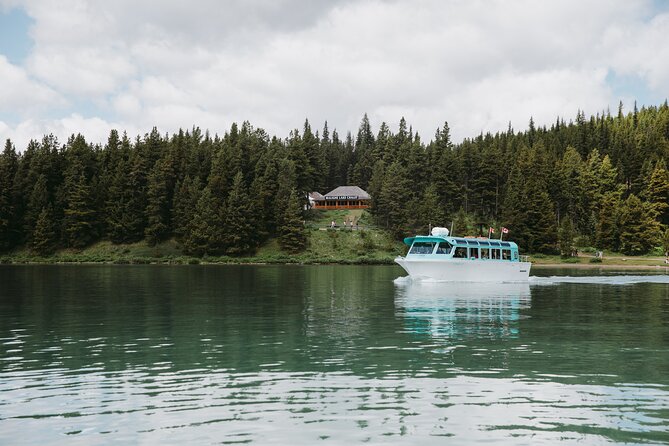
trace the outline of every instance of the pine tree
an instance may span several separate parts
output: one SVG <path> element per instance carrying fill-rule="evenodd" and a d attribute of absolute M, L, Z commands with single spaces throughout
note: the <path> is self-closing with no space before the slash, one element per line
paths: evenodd
<path fill-rule="evenodd" d="M 379 211 L 376 216 L 378 224 L 390 230 L 395 237 L 401 237 L 408 231 L 410 214 L 406 204 L 415 202 L 412 185 L 405 168 L 399 162 L 395 162 L 387 169 L 377 204 Z"/>
<path fill-rule="evenodd" d="M 206 254 L 211 255 L 219 255 L 223 253 L 225 249 L 223 227 L 224 229 L 224 209 L 222 200 L 212 192 L 208 185 L 201 192 L 197 204 L 196 209 L 184 239 L 184 248 L 187 253 L 202 256 Z"/>
<path fill-rule="evenodd" d="M 647 253 L 656 245 L 660 238 L 660 228 L 659 224 L 655 219 L 655 214 L 651 204 L 643 202 L 633 194 L 628 197 L 621 211 L 620 222 L 620 248 L 623 253 L 629 255 L 642 255 Z"/>
<path fill-rule="evenodd" d="M 446 219 L 446 214 L 444 209 L 440 203 L 439 195 L 435 184 L 430 184 L 426 189 L 420 201 L 420 209 L 417 214 L 421 220 L 415 225 L 427 229 L 425 222 L 432 226 L 443 226 L 447 224 Z"/>
<path fill-rule="evenodd" d="M 596 246 L 600 249 L 609 249 L 614 251 L 618 251 L 620 247 L 620 215 L 622 204 L 619 194 L 614 192 L 608 192 L 603 197 L 600 206 L 600 210 L 596 228 Z"/>
<path fill-rule="evenodd" d="M 68 246 L 76 248 L 82 248 L 93 242 L 97 236 L 96 231 L 96 213 L 94 207 L 94 199 L 91 188 L 83 174 L 82 173 L 70 179 L 68 183 L 67 204 L 64 223 L 65 227 L 65 232 Z"/>
<path fill-rule="evenodd" d="M 238 172 L 233 181 L 232 187 L 228 198 L 226 207 L 227 211 L 225 229 L 225 244 L 227 248 L 227 253 L 234 255 L 238 255 L 251 253 L 254 249 L 256 244 L 256 240 L 254 236 L 254 217 L 248 195 L 246 192 L 242 173 Z"/>
<path fill-rule="evenodd" d="M 178 183 L 175 187 L 175 193 L 172 206 L 173 212 L 173 218 L 174 234 L 178 240 L 182 240 L 187 235 L 189 225 L 196 211 L 198 201 L 200 194 L 200 182 L 198 178 L 192 179 L 187 175 L 183 181 Z"/>
<path fill-rule="evenodd" d="M 32 237 L 31 236 L 30 248 L 36 253 L 43 256 L 47 256 L 52 254 L 56 251 L 57 237 L 53 214 L 50 207 L 50 206 L 42 209 L 38 217 Z"/>
<path fill-rule="evenodd" d="M 96 168 L 95 153 L 92 146 L 88 145 L 82 135 L 71 136 L 68 142 L 65 155 L 67 164 L 64 182 L 64 217 L 63 224 L 66 242 L 69 247 L 82 248 L 90 244 L 97 239 L 100 225 L 96 204 L 95 190 L 92 186 Z"/>
<path fill-rule="evenodd" d="M 279 228 L 279 235 L 278 239 L 281 249 L 290 253 L 297 253 L 303 251 L 306 247 L 307 243 L 306 236 L 306 232 L 303 221 L 302 212 L 302 207 L 297 190 L 293 189 L 281 220 L 281 225 Z"/>
<path fill-rule="evenodd" d="M 659 221 L 665 225 L 669 225 L 669 176 L 664 159 L 660 159 L 656 164 L 651 174 L 644 192 L 644 197 L 651 205 L 658 216 Z"/>
<path fill-rule="evenodd" d="M 563 218 L 559 228 L 558 237 L 558 243 L 559 249 L 561 256 L 566 257 L 571 256 L 574 251 L 574 231 L 573 226 L 569 218 Z"/>
<path fill-rule="evenodd" d="M 18 156 L 13 145 L 9 139 L 6 142 L 5 147 L 0 157 L 0 252 L 5 251 L 15 246 L 18 241 L 15 226 L 17 217 L 13 198 L 14 184 L 14 180 L 18 167 Z"/>
<path fill-rule="evenodd" d="M 46 175 L 40 174 L 29 196 L 27 205 L 25 209 L 24 226 L 24 232 L 27 236 L 27 241 L 30 242 L 39 216 L 44 210 L 50 206 L 50 199 Z"/>
<path fill-rule="evenodd" d="M 146 210 L 147 218 L 147 226 L 145 230 L 145 236 L 150 247 L 169 238 L 172 232 L 171 209 L 173 197 L 174 173 L 172 165 L 172 160 L 169 156 L 159 160 L 154 167 L 151 172 L 148 179 L 147 200 L 147 206 Z"/>
<path fill-rule="evenodd" d="M 536 147 L 530 148 L 524 147 L 520 152 L 512 169 L 508 183 L 503 216 L 504 226 L 512 230 L 514 239 L 522 249 L 531 252 L 543 252 L 548 253 L 555 250 L 556 235 L 553 205 L 548 194 L 545 162 L 540 151 Z M 528 177 L 528 172 L 532 173 Z"/>

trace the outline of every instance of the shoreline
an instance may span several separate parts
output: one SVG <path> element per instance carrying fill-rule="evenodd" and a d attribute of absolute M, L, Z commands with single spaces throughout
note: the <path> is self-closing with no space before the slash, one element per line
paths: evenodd
<path fill-rule="evenodd" d="M 296 255 L 293 259 L 289 256 L 276 258 L 236 258 L 228 257 L 200 258 L 180 256 L 176 257 L 106 258 L 91 259 L 86 256 L 69 255 L 64 258 L 57 256 L 50 258 L 25 258 L 9 256 L 0 257 L 0 265 L 33 265 L 37 266 L 52 265 L 205 265 L 372 265 L 387 266 L 396 265 L 392 258 L 317 259 L 313 258 L 301 258 Z M 532 269 L 557 269 L 632 270 L 661 271 L 669 273 L 669 264 L 632 264 L 624 262 L 610 263 L 564 263 L 550 262 L 532 263 Z M 641 258 L 629 259 L 635 261 L 657 261 L 654 259 L 648 260 Z"/>

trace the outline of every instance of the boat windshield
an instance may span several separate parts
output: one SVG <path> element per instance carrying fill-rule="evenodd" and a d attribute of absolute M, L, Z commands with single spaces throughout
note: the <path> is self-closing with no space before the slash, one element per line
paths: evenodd
<path fill-rule="evenodd" d="M 412 254 L 431 254 L 433 250 L 436 243 L 432 242 L 415 242 L 412 246 L 409 253 Z"/>
<path fill-rule="evenodd" d="M 452 247 L 451 243 L 445 242 L 440 242 L 438 247 L 436 251 L 436 254 L 450 254 Z"/>

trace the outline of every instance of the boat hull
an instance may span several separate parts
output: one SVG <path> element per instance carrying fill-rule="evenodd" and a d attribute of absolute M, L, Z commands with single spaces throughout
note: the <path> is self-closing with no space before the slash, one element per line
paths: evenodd
<path fill-rule="evenodd" d="M 426 278 L 443 281 L 464 282 L 521 282 L 529 280 L 531 262 L 520 262 L 484 260 L 450 259 L 446 260 L 427 258 L 415 258 L 399 257 L 394 260 L 413 278 Z"/>

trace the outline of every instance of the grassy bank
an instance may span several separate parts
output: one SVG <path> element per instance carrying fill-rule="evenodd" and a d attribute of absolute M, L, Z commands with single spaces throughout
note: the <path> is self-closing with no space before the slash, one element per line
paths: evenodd
<path fill-rule="evenodd" d="M 107 241 L 103 241 L 81 250 L 63 249 L 48 257 L 39 256 L 27 249 L 19 249 L 4 255 L 0 255 L 0 263 L 14 263 L 18 264 L 35 263 L 51 264 L 56 263 L 99 263 L 122 264 L 198 264 L 202 263 L 221 264 L 262 263 L 345 264 L 392 264 L 395 257 L 402 254 L 404 249 L 402 243 L 394 240 L 383 231 L 361 224 L 365 219 L 361 218 L 360 211 L 350 211 L 356 214 L 356 220 L 361 222 L 357 230 L 343 229 L 343 219 L 347 216 L 345 211 L 331 211 L 336 213 L 338 229 L 329 229 L 330 223 L 335 218 L 331 215 L 321 215 L 318 220 L 310 221 L 307 226 L 308 246 L 304 252 L 293 255 L 283 252 L 274 238 L 259 248 L 254 255 L 241 257 L 215 256 L 194 257 L 185 254 L 178 241 L 170 240 L 152 247 L 143 242 L 131 244 L 117 245 Z"/>
<path fill-rule="evenodd" d="M 392 264 L 395 257 L 406 253 L 406 247 L 383 231 L 373 226 L 369 214 L 361 210 L 313 211 L 307 223 L 308 248 L 303 252 L 293 255 L 283 252 L 274 238 L 259 248 L 254 255 L 240 257 L 214 256 L 195 257 L 185 254 L 177 240 L 170 240 L 155 246 L 148 246 L 146 242 L 118 245 L 103 241 L 81 250 L 63 249 L 48 257 L 39 256 L 25 248 L 0 256 L 0 263 L 17 264 L 37 263 L 42 264 L 67 263 L 148 264 L 238 264 L 269 263 L 282 264 L 289 263 L 312 264 Z M 663 256 L 642 256 L 634 257 L 605 252 L 602 260 L 595 258 L 593 249 L 582 252 L 578 257 L 564 257 L 539 254 L 529 255 L 534 267 L 548 267 L 639 268 L 654 269 L 668 266 Z M 359 223 L 354 229 L 344 226 L 344 221 Z M 330 228 L 332 220 L 338 226 L 334 229 Z"/>
<path fill-rule="evenodd" d="M 179 244 L 174 239 L 150 248 L 145 242 L 123 245 L 115 245 L 110 242 L 100 242 L 82 250 L 64 249 L 49 257 L 38 256 L 26 249 L 22 249 L 0 256 L 0 263 L 9 264 L 20 264 L 37 263 L 41 264 L 74 263 L 143 264 L 238 264 L 267 263 L 282 264 L 289 263 L 312 264 L 392 264 L 395 257 L 406 253 L 403 244 L 394 240 L 382 231 L 371 229 L 362 230 L 313 228 L 308 230 L 309 246 L 303 253 L 291 255 L 281 251 L 276 240 L 271 240 L 257 251 L 255 255 L 242 257 L 216 256 L 194 257 L 184 254 Z M 541 254 L 529 255 L 534 267 L 559 267 L 653 269 L 669 267 L 665 262 L 664 257 L 652 256 L 641 256 L 635 257 L 612 253 L 605 253 L 601 262 L 593 261 L 594 256 L 588 254 L 567 258 Z"/>

